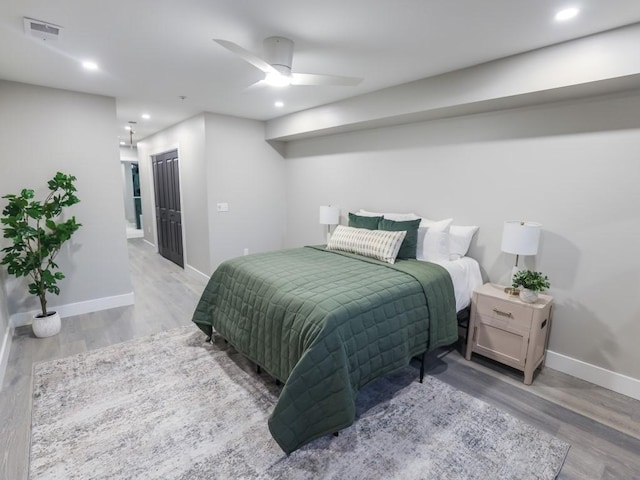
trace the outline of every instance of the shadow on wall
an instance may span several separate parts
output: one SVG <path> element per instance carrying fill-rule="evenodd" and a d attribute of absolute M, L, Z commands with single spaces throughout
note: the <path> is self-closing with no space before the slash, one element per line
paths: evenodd
<path fill-rule="evenodd" d="M 553 338 L 553 329 L 571 330 L 574 336 L 572 340 L 573 346 L 565 353 L 570 356 L 574 356 L 573 352 L 588 346 L 588 356 L 579 359 L 598 366 L 602 368 L 615 370 L 614 364 L 609 357 L 619 358 L 625 354 L 620 351 L 620 346 L 615 334 L 606 322 L 581 303 L 570 298 L 559 304 L 554 304 L 553 320 L 549 338 Z M 558 325 L 558 322 L 571 322 L 572 324 Z M 550 345 L 550 349 L 557 350 L 556 346 Z"/>
<path fill-rule="evenodd" d="M 564 289 L 558 294 L 571 293 L 555 303 L 554 310 L 554 318 L 550 340 L 554 340 L 553 330 L 558 330 L 562 339 L 562 345 L 551 344 L 549 348 L 593 365 L 638 379 L 638 363 L 637 340 L 640 327 L 637 320 L 640 316 L 640 310 L 624 307 L 633 303 L 637 297 L 637 286 L 640 282 L 640 273 L 631 264 L 627 270 L 608 275 L 593 274 L 587 278 L 588 285 L 577 292 Z M 596 309 L 587 306 L 596 298 L 600 301 Z M 622 291 L 614 286 L 624 284 L 630 287 L 628 291 Z M 573 279 L 569 279 L 571 286 Z"/>
<path fill-rule="evenodd" d="M 640 116 L 627 114 L 631 105 L 640 110 L 640 95 L 625 93 L 589 100 L 577 100 L 457 117 L 380 128 L 300 140 L 288 143 L 285 150 L 285 158 L 292 158 L 332 154 L 410 149 L 427 145 L 438 146 L 456 144 L 487 142 L 500 140 L 533 138 L 632 129 L 640 128 Z"/>
<path fill-rule="evenodd" d="M 572 290 L 575 286 L 581 254 L 576 244 L 566 238 L 552 231 L 545 230 L 541 237 L 540 248 L 539 250 L 543 256 L 547 252 L 549 252 L 549 258 L 556 259 L 553 264 L 545 263 L 545 269 L 549 270 L 548 274 L 550 278 L 552 287 L 561 290 Z"/>

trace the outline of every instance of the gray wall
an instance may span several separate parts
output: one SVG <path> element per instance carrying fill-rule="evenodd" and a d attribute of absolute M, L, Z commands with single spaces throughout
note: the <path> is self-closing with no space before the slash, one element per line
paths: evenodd
<path fill-rule="evenodd" d="M 557 299 L 549 350 L 640 380 L 640 355 L 636 346 L 640 333 L 640 295 L 640 257 L 635 252 L 640 235 L 639 194 L 640 94 L 626 94 L 378 129 L 291 142 L 287 146 L 287 247 L 323 242 L 325 230 L 318 223 L 318 206 L 327 203 L 341 205 L 343 220 L 347 212 L 362 208 L 378 211 L 411 211 L 435 219 L 453 217 L 456 224 L 481 226 L 469 254 L 480 261 L 486 280 L 506 284 L 515 257 L 500 252 L 503 221 L 517 219 L 541 222 L 544 230 L 539 255 L 525 259 L 527 264 L 548 274 L 553 285 L 549 292 Z"/>
<path fill-rule="evenodd" d="M 2 343 L 4 340 L 5 333 L 9 330 L 9 317 L 7 297 L 5 288 L 6 278 L 6 273 L 3 269 L 0 273 L 0 363 L 2 360 Z M 2 388 L 1 381 L 0 383 L 0 389 Z M 0 364 L 0 371 L 2 367 Z"/>
<path fill-rule="evenodd" d="M 209 276 L 224 259 L 242 255 L 245 247 L 252 253 L 282 248 L 285 225 L 284 159 L 271 145 L 264 141 L 264 123 L 256 121 L 208 113 L 203 113 L 138 142 L 138 150 L 141 174 L 145 239 L 156 244 L 152 170 L 150 160 L 152 155 L 177 148 L 179 153 L 183 227 L 185 242 L 186 264 Z M 217 212 L 216 203 L 227 202 L 230 208 L 228 212 Z"/>
<path fill-rule="evenodd" d="M 9 325 L 9 318 L 5 288 L 5 272 L 0 270 L 0 390 L 2 390 L 4 381 L 4 376 L 8 362 L 9 352 L 11 345 L 12 335 L 12 331 Z"/>
<path fill-rule="evenodd" d="M 285 200 L 285 163 L 281 155 L 264 140 L 264 122 L 207 113 L 206 118 L 206 144 L 210 239 L 210 263 L 212 271 L 225 259 L 242 255 L 246 247 L 252 253 L 281 249 L 284 241 L 286 211 Z M 223 201 L 229 204 L 229 212 L 218 212 L 215 205 Z"/>
<path fill-rule="evenodd" d="M 2 344 L 5 339 L 5 335 L 9 328 L 9 319 L 8 304 L 6 292 L 6 270 L 4 267 L 0 267 L 0 372 L 2 371 L 2 367 L 1 363 L 2 359 Z M 4 162 L 2 168 L 3 173 L 0 177 L 0 197 L 8 193 L 9 184 L 7 176 L 4 173 Z M 5 200 L 0 200 L 0 213 L 5 205 Z M 5 240 L 0 233 L 0 245 L 4 245 Z M 8 160 L 3 156 L 1 162 Z M 2 103 L 0 103 L 0 110 L 2 110 Z M 1 382 L 0 384 L 0 390 L 2 387 Z M 2 376 L 0 373 L 0 380 Z M 0 89 L 2 85 L 0 84 Z"/>
<path fill-rule="evenodd" d="M 156 244 L 155 206 L 151 160 L 152 156 L 178 148 L 182 205 L 181 203 L 185 257 L 185 263 L 205 274 L 209 274 L 209 243 L 206 169 L 205 156 L 205 128 L 204 115 L 200 114 L 138 142 L 138 155 L 141 180 L 142 209 L 144 221 L 144 236 L 147 241 Z"/>
<path fill-rule="evenodd" d="M 7 299 L 5 288 L 5 273 L 3 270 L 0 274 L 0 349 L 3 338 L 4 332 L 6 332 L 9 326 L 9 319 Z"/>
<path fill-rule="evenodd" d="M 78 195 L 82 202 L 69 210 L 84 225 L 63 248 L 56 259 L 67 278 L 60 283 L 61 296 L 50 295 L 49 301 L 50 307 L 132 293 L 130 278 L 123 215 L 122 188 L 118 147 L 115 140 L 114 127 L 116 120 L 115 99 L 5 81 L 0 81 L 0 142 L 4 151 L 0 161 L 0 185 L 2 194 L 18 192 L 23 188 L 34 188 L 38 197 L 47 193 L 46 183 L 58 170 L 74 174 L 77 178 Z M 9 314 L 37 309 L 37 303 L 26 291 L 25 281 L 9 278 L 6 283 Z"/>

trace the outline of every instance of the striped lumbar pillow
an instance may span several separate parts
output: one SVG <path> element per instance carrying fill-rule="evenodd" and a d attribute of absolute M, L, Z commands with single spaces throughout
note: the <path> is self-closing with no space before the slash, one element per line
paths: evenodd
<path fill-rule="evenodd" d="M 406 235 L 406 231 L 394 231 L 372 230 L 356 228 L 339 225 L 333 233 L 327 246 L 327 250 L 333 250 L 353 253 L 369 257 L 392 264 L 394 263 L 401 245 Z"/>

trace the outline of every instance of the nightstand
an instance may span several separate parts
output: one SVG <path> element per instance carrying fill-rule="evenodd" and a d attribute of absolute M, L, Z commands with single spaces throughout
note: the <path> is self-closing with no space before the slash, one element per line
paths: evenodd
<path fill-rule="evenodd" d="M 470 361 L 472 353 L 477 353 L 524 372 L 524 384 L 531 385 L 535 368 L 544 363 L 550 326 L 553 297 L 541 294 L 536 302 L 531 304 L 520 301 L 518 297 L 506 294 L 503 286 L 487 283 L 473 292 L 469 333 L 465 358 Z"/>

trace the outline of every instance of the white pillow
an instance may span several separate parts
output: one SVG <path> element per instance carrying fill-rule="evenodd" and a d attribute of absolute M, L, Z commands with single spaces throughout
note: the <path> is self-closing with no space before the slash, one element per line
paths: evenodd
<path fill-rule="evenodd" d="M 357 228 L 339 225 L 336 228 L 330 239 L 326 249 L 331 250 L 343 251 L 358 254 L 394 264 L 401 245 L 406 235 L 407 231 L 393 231 L 361 229 Z"/>
<path fill-rule="evenodd" d="M 480 227 L 476 226 L 463 226 L 451 225 L 449 233 L 449 241 L 450 259 L 453 260 L 458 259 L 466 255 L 469 249 L 473 237 Z"/>
<path fill-rule="evenodd" d="M 382 216 L 386 219 L 394 221 L 402 221 L 415 220 L 420 218 L 419 216 L 413 213 L 381 213 L 371 212 L 362 209 L 356 214 L 362 216 Z"/>
<path fill-rule="evenodd" d="M 436 262 L 449 261 L 450 254 L 449 249 L 449 232 L 453 219 L 451 218 L 439 221 L 435 221 L 424 218 L 422 218 L 418 232 L 418 238 L 416 256 L 417 260 Z"/>

